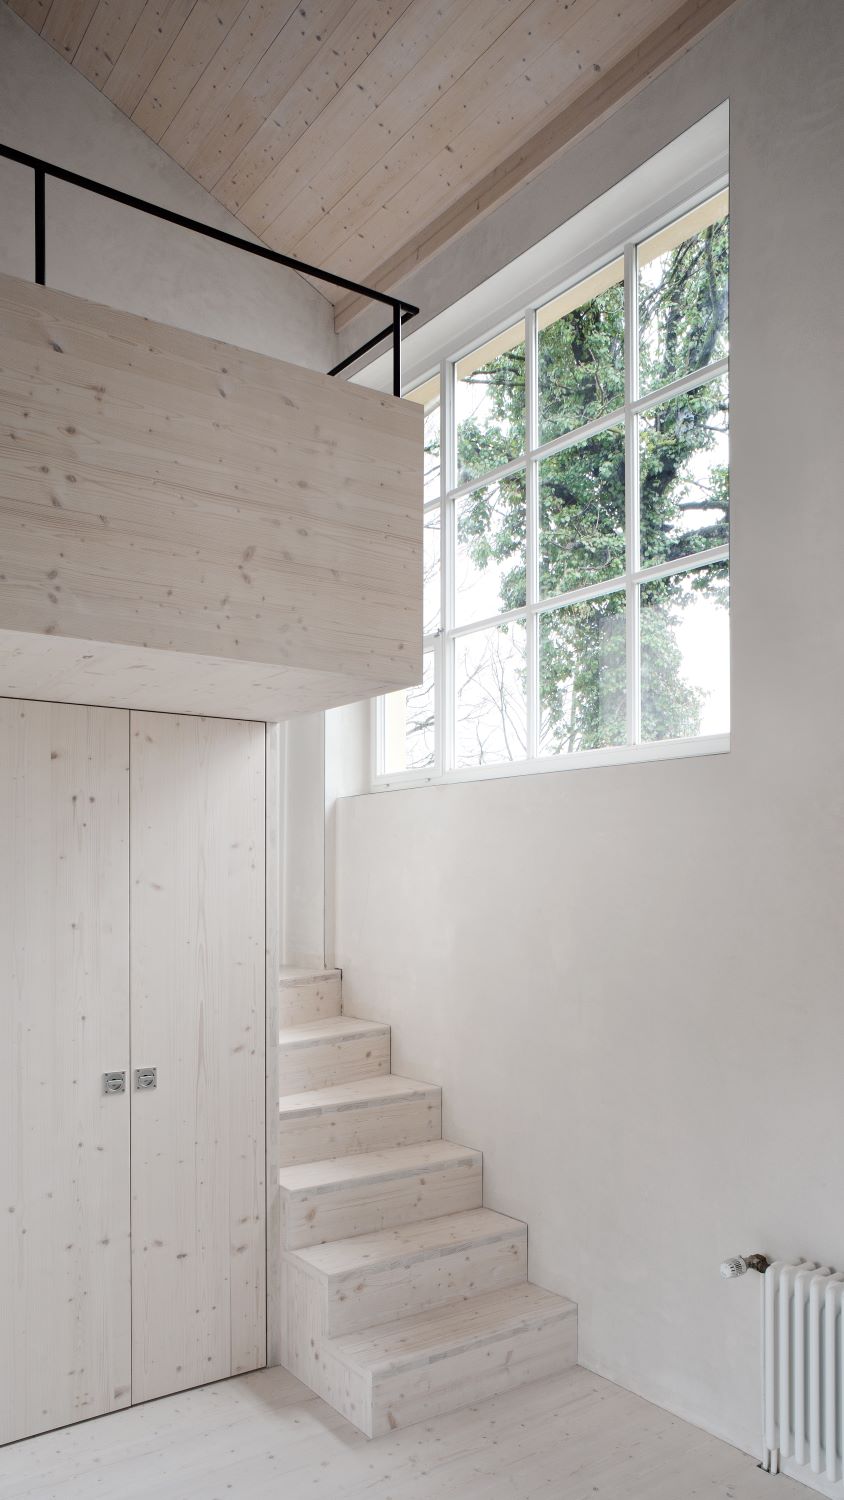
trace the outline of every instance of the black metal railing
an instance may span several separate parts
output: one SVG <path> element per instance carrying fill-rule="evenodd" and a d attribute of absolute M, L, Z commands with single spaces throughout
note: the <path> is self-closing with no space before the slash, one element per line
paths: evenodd
<path fill-rule="evenodd" d="M 106 185 L 11 147 L 0 144 L 0 156 L 32 170 L 34 175 L 35 282 L 46 285 L 46 177 L 53 178 L 219 242 L 389 307 L 392 314 L 390 323 L 330 370 L 329 375 L 336 376 L 388 338 L 392 336 L 393 395 L 401 396 L 401 332 L 403 324 L 419 312 L 418 308 L 398 298 L 275 251 L 261 243 L 252 242 Z"/>

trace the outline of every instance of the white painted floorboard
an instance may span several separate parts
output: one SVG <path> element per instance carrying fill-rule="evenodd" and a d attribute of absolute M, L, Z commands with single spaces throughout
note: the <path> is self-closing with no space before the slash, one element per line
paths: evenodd
<path fill-rule="evenodd" d="M 447 1500 L 644 1500 L 805 1500 L 812 1492 L 782 1476 L 775 1479 L 761 1473 L 752 1458 L 600 1378 L 578 1368 L 463 1409 L 370 1441 L 283 1369 L 275 1368 L 186 1392 L 0 1449 L 0 1500 L 210 1500 Z"/>

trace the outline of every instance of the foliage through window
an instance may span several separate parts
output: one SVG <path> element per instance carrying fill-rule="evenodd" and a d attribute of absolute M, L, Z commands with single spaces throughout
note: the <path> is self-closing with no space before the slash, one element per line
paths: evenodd
<path fill-rule="evenodd" d="M 380 700 L 377 772 L 383 777 L 424 775 L 566 756 L 723 735 L 729 730 L 729 596 L 728 203 L 725 189 L 625 252 L 462 357 L 444 361 L 439 373 L 409 395 L 425 406 L 425 678 L 421 687 Z"/>

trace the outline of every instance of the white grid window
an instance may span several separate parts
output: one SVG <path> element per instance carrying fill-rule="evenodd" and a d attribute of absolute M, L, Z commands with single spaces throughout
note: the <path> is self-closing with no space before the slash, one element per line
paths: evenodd
<path fill-rule="evenodd" d="M 425 405 L 424 680 L 420 687 L 377 700 L 375 783 L 385 784 L 724 749 L 729 728 L 728 208 L 726 188 L 651 234 L 469 352 L 446 360 L 427 382 L 406 394 Z"/>

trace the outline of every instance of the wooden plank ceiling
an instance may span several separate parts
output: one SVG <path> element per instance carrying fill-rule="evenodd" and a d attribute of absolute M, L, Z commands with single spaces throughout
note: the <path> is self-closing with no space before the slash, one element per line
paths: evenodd
<path fill-rule="evenodd" d="M 733 0 L 295 0 L 9 0 L 10 6 L 266 244 L 369 284 L 386 287 L 496 201 L 692 43 Z M 347 299 L 338 322 L 356 310 Z"/>

